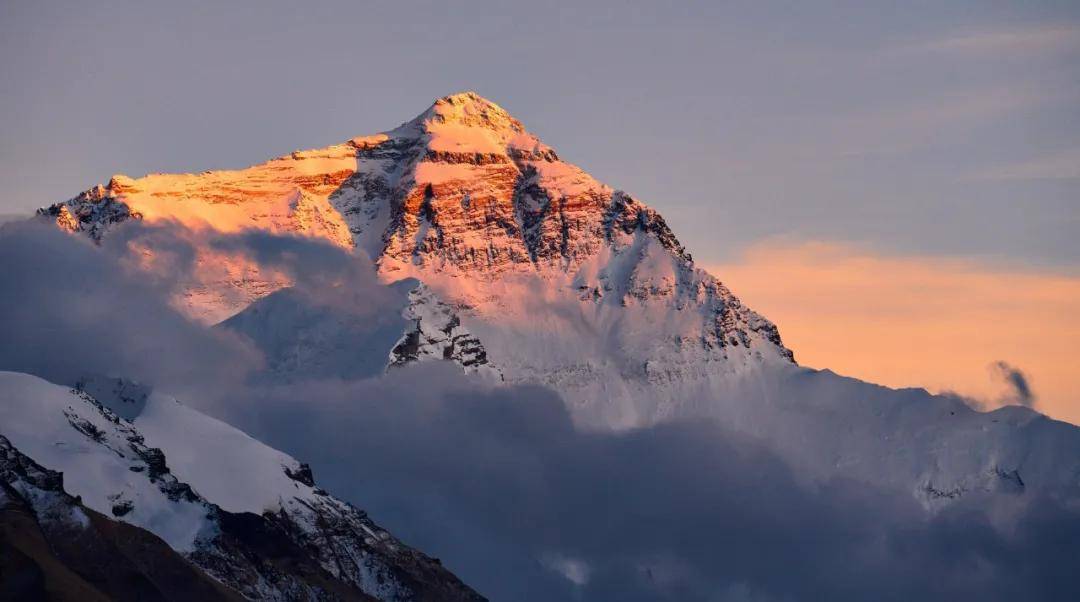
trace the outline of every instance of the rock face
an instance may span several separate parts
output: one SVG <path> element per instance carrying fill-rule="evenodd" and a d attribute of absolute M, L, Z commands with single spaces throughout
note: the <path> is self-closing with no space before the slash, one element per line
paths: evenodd
<path fill-rule="evenodd" d="M 73 199 L 41 211 L 63 227 L 99 237 L 123 219 L 174 220 L 192 227 L 231 233 L 246 228 L 317 237 L 370 255 L 385 281 L 417 277 L 457 313 L 461 327 L 481 342 L 488 365 L 511 382 L 539 382 L 560 388 L 585 421 L 625 427 L 662 418 L 677 410 L 673 387 L 710 380 L 740 378 L 760 364 L 794 362 L 773 323 L 744 306 L 718 279 L 699 269 L 657 212 L 629 195 L 596 181 L 581 169 L 565 161 L 502 108 L 470 91 L 441 98 L 416 118 L 382 134 L 358 137 L 323 149 L 296 152 L 244 170 L 149 176 L 137 179 L 120 176 Z M 203 275 L 180 302 L 194 315 L 216 323 L 289 282 L 211 250 L 202 250 L 199 265 Z M 461 339 L 455 348 L 479 363 L 479 346 Z M 412 340 L 404 340 L 394 357 L 411 358 Z"/>
<path fill-rule="evenodd" d="M 338 378 L 349 379 L 378 377 L 390 369 L 414 362 L 435 360 L 456 362 L 464 372 L 481 374 L 499 382 L 502 376 L 489 365 L 483 344 L 463 326 L 455 309 L 438 299 L 431 289 L 413 279 L 404 279 L 386 288 L 377 300 L 370 297 L 326 300 L 293 288 L 282 289 L 255 302 L 218 326 L 245 336 L 256 346 L 266 360 L 266 366 L 258 378 L 272 382 L 296 382 L 314 378 Z"/>
<path fill-rule="evenodd" d="M 4 437 L 0 435 L 0 598 L 7 600 L 65 600 L 80 601 L 121 599 L 158 600 L 243 600 L 238 593 L 227 588 L 187 561 L 159 538 L 145 530 L 105 516 L 88 508 L 64 489 L 62 474 L 45 468 L 20 452 Z"/>
<path fill-rule="evenodd" d="M 438 562 L 404 545 L 358 510 L 316 487 L 310 468 L 228 426 L 156 394 L 148 394 L 138 414 L 124 420 L 84 391 L 65 389 L 28 375 L 0 372 L 0 515 L 11 518 L 31 532 L 15 542 L 24 547 L 33 544 L 34 524 L 45 541 L 61 540 L 65 546 L 51 548 L 64 566 L 90 584 L 90 590 L 111 595 L 110 571 L 134 573 L 133 579 L 146 581 L 147 599 L 368 600 L 482 600 Z M 142 546 L 163 558 L 141 566 L 123 557 L 124 546 Z M 101 574 L 89 568 L 96 549 L 121 557 L 115 565 L 102 561 Z M 192 583 L 174 583 L 185 570 Z M 136 535 L 116 537 L 117 528 Z M 39 569 L 51 560 L 37 559 Z M 120 598 L 142 597 L 138 591 Z"/>
<path fill-rule="evenodd" d="M 439 300 L 427 286 L 419 284 L 408 293 L 409 303 L 402 315 L 412 322 L 412 327 L 406 330 L 390 353 L 388 369 L 419 361 L 436 360 L 452 361 L 458 363 L 466 373 L 477 373 L 502 381 L 502 375 L 488 364 L 486 351 L 479 339 L 462 326 L 460 319 L 451 307 Z"/>
<path fill-rule="evenodd" d="M 113 189 L 113 181 L 108 188 L 98 185 L 80 194 L 67 202 L 38 210 L 38 215 L 54 218 L 59 228 L 74 232 L 79 231 L 84 232 L 94 240 L 100 240 L 109 227 L 133 218 L 138 219 L 142 216 L 131 210 L 128 204 L 118 199 L 115 195 L 119 188 Z"/>

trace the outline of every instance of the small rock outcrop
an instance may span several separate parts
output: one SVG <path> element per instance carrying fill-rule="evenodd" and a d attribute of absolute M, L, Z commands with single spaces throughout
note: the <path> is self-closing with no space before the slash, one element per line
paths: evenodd
<path fill-rule="evenodd" d="M 411 322 L 411 327 L 404 332 L 401 338 L 390 352 L 388 369 L 416 362 L 432 360 L 444 360 L 456 362 L 468 373 L 479 373 L 501 381 L 502 377 L 498 370 L 489 365 L 486 351 L 481 341 L 464 327 L 452 307 L 439 300 L 429 287 L 420 284 L 408 293 L 409 303 L 402 315 Z"/>

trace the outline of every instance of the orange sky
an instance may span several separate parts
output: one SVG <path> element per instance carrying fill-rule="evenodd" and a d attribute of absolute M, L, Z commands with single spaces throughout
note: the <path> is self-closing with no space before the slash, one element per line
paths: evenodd
<path fill-rule="evenodd" d="M 980 262 L 932 256 L 885 256 L 842 244 L 770 242 L 751 247 L 737 262 L 709 266 L 740 298 L 778 324 L 783 339 L 801 365 L 831 369 L 839 373 L 890 386 L 921 386 L 933 391 L 949 390 L 978 398 L 993 407 L 1007 391 L 1004 383 L 993 376 L 990 365 L 1000 359 L 1023 370 L 1037 398 L 1035 408 L 1053 417 L 1080 425 L 1080 277 L 994 266 Z"/>

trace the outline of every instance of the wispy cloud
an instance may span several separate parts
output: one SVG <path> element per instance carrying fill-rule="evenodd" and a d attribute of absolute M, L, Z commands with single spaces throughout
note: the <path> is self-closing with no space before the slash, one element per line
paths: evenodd
<path fill-rule="evenodd" d="M 872 53 L 835 57 L 835 62 L 851 72 L 853 80 L 871 89 L 876 83 L 889 93 L 874 95 L 849 111 L 818 116 L 804 129 L 785 133 L 786 140 L 817 160 L 906 153 L 945 140 L 962 143 L 972 130 L 1020 118 L 1051 106 L 1075 104 L 1080 96 L 1072 55 L 1080 55 L 1080 24 L 1036 26 L 957 31 L 935 37 L 885 44 Z M 909 86 L 892 88 L 882 76 L 910 82 Z M 1060 173 L 1056 163 L 1046 168 Z M 807 133 L 809 140 L 799 138 Z"/>
<path fill-rule="evenodd" d="M 954 32 L 939 38 L 904 44 L 895 49 L 901 54 L 943 53 L 973 56 L 1002 55 L 1014 55 L 1036 53 L 1054 53 L 1080 50 L 1080 26 L 1067 26 L 1053 25 L 1021 28 Z"/>
<path fill-rule="evenodd" d="M 1025 161 L 992 167 L 974 174 L 971 179 L 988 180 L 1080 180 L 1080 147 L 1046 155 Z"/>
<path fill-rule="evenodd" d="M 1014 81 L 1007 84 L 984 86 L 918 94 L 911 98 L 900 100 L 883 100 L 878 104 L 856 111 L 840 114 L 819 115 L 809 120 L 793 121 L 781 140 L 759 146 L 758 154 L 771 160 L 779 157 L 814 162 L 827 162 L 861 157 L 905 153 L 946 140 L 954 140 L 969 133 L 972 129 L 999 122 L 1011 116 L 1080 97 L 1080 90 L 1075 86 L 1048 87 Z"/>
<path fill-rule="evenodd" d="M 838 117 L 833 122 L 833 133 L 844 157 L 909 151 L 947 136 L 1002 117 L 1008 114 L 1038 106 L 1056 98 L 1060 92 L 1015 85 L 983 89 L 957 91 L 921 99 L 904 105 L 890 106 Z"/>
<path fill-rule="evenodd" d="M 1034 407 L 1036 397 L 1030 385 L 1028 376 L 1020 369 L 1004 361 L 1000 360 L 991 364 L 991 371 L 994 376 L 1002 380 L 1006 385 L 1008 390 L 1002 401 L 1007 404 L 1014 404 L 1029 407 Z"/>
<path fill-rule="evenodd" d="M 752 246 L 739 260 L 711 269 L 746 302 L 780 324 L 782 336 L 802 363 L 893 386 L 921 386 L 936 391 L 953 391 L 992 403 L 1017 396 L 1017 388 L 987 373 L 987 366 L 1007 357 L 1010 364 L 1024 366 L 1024 385 L 1038 384 L 1041 411 L 1080 425 L 1080 376 L 1075 369 L 1080 347 L 1080 276 L 1050 273 L 940 256 L 891 256 L 832 242 L 798 243 L 775 241 Z"/>

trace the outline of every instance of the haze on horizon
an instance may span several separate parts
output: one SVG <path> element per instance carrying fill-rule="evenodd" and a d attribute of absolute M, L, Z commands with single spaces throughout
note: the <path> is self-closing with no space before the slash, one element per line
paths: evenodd
<path fill-rule="evenodd" d="M 826 8 L 762 3 L 657 5 L 625 2 L 574 4 L 414 3 L 362 6 L 352 3 L 190 3 L 186 4 L 7 2 L 0 6 L 0 174 L 6 189 L 0 214 L 23 213 L 73 195 L 111 175 L 242 167 L 299 148 L 317 147 L 394 127 L 447 93 L 471 88 L 501 104 L 565 157 L 602 180 L 637 195 L 659 210 L 701 264 L 712 267 L 746 302 L 774 320 L 802 362 L 894 386 L 923 386 L 973 395 L 993 405 L 1009 394 L 988 368 L 1001 360 L 1022 370 L 1035 390 L 1037 409 L 1080 424 L 1079 375 L 1080 317 L 1080 7 L 1073 3 L 835 3 Z"/>

